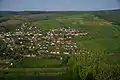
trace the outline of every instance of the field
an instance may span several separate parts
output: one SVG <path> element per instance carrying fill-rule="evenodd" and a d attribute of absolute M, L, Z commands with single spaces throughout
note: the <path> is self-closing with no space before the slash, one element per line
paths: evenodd
<path fill-rule="evenodd" d="M 43 66 L 43 68 L 48 67 L 58 67 L 56 66 L 61 67 L 60 65 L 61 61 L 59 60 L 51 59 L 47 59 L 33 58 L 26 58 L 22 60 L 17 64 L 13 65 L 13 67 L 24 68 L 40 68 L 38 67 L 42 68 Z M 32 66 L 31 64 L 32 62 Z M 20 63 L 21 63 L 21 64 L 20 65 Z"/>
<path fill-rule="evenodd" d="M 44 79 L 42 80 L 50 78 L 54 80 L 54 79 L 56 80 L 57 78 L 57 80 L 61 79 L 61 75 L 65 72 L 66 68 L 66 67 L 61 65 L 60 62 L 61 64 L 60 60 L 51 59 L 47 59 L 33 58 L 24 58 L 22 61 L 18 62 L 17 62 L 12 66 L 8 69 L 7 68 L 5 69 L 0 69 L 0 77 L 2 77 L 6 80 L 11 79 L 23 79 L 21 78 L 25 79 L 25 75 L 27 80 L 28 79 L 31 78 L 29 77 L 30 75 L 32 79 L 33 78 L 35 78 L 38 79 L 36 78 L 40 79 Z"/>
<path fill-rule="evenodd" d="M 120 57 L 120 25 L 113 24 L 110 19 L 110 23 L 109 20 L 99 17 L 101 16 L 96 16 L 95 12 L 82 12 L 84 13 L 76 12 L 65 12 L 67 13 L 61 12 L 52 12 L 51 13 L 31 14 L 28 13 L 24 14 L 13 14 L 0 16 L 0 32 L 10 32 L 8 31 L 14 32 L 16 28 L 18 28 L 20 24 L 28 20 L 34 25 L 42 31 L 48 31 L 48 30 L 61 28 L 68 27 L 76 29 L 78 29 L 82 32 L 85 32 L 89 34 L 85 36 L 73 36 L 73 40 L 76 42 L 78 51 L 79 50 L 85 50 L 90 51 L 94 53 L 98 53 L 100 54 L 102 53 L 113 54 L 111 58 L 110 56 L 110 60 L 115 59 L 119 65 Z M 12 77 L 16 78 L 17 75 L 19 77 L 24 76 L 51 76 L 56 77 L 54 76 L 60 77 L 65 71 L 68 66 L 67 67 L 67 63 L 63 64 L 62 65 L 61 61 L 62 60 L 50 58 L 52 59 L 46 58 L 35 57 L 33 58 L 23 58 L 21 61 L 17 62 L 15 61 L 13 65 L 5 68 L 4 69 L 0 68 L 0 77 L 5 77 L 6 79 L 6 80 L 10 77 Z M 0 42 L 0 52 L 2 53 L 4 49 L 5 46 L 1 40 Z"/>

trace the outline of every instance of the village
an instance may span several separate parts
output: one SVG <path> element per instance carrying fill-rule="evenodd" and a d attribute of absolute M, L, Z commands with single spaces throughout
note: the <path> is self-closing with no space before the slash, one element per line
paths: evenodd
<path fill-rule="evenodd" d="M 26 23 L 24 24 L 14 32 L 1 33 L 0 35 L 0 39 L 1 39 L 7 44 L 7 48 L 9 48 L 7 52 L 2 54 L 10 54 L 12 53 L 22 55 L 25 57 L 36 57 L 36 55 L 47 54 L 69 54 L 76 50 L 77 49 L 77 45 L 75 41 L 73 39 L 74 36 L 85 36 L 89 34 L 85 32 L 81 32 L 80 29 L 76 29 L 68 27 L 66 27 L 55 29 L 51 29 L 46 31 L 42 31 L 38 29 L 36 28 L 38 27 L 32 26 L 28 27 L 27 25 L 29 24 Z"/>

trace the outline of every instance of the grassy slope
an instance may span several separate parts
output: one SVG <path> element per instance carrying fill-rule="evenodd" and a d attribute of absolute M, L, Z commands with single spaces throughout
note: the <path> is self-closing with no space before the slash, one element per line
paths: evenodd
<path fill-rule="evenodd" d="M 55 66 L 62 67 L 60 65 L 61 61 L 59 60 L 51 59 L 47 59 L 33 58 L 25 58 L 20 62 L 15 64 L 14 67 L 23 68 L 37 68 L 41 67 L 39 68 L 44 67 L 57 67 Z"/>
<path fill-rule="evenodd" d="M 9 78 L 7 79 L 12 78 L 13 80 L 16 76 L 16 78 L 26 76 L 52 76 L 56 77 L 54 76 L 60 76 L 64 71 L 65 73 L 65 67 L 63 66 L 64 67 L 58 65 L 60 65 L 60 60 L 50 59 L 33 58 L 24 58 L 23 60 L 18 63 L 17 61 L 13 66 L 15 68 L 10 67 L 12 68 L 6 69 L 0 69 L 0 77 Z M 59 66 L 60 67 L 57 67 L 55 66 Z M 41 79 L 40 77 L 39 79 Z"/>
<path fill-rule="evenodd" d="M 110 11 L 112 10 L 104 11 L 93 12 L 94 15 L 95 13 L 95 15 L 107 20 L 114 23 L 115 24 L 119 24 L 120 26 L 120 9 L 116 10 L 114 10 Z"/>

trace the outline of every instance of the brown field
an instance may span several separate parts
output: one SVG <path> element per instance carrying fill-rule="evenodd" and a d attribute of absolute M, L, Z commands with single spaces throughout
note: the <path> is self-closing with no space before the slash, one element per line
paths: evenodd
<path fill-rule="evenodd" d="M 22 23 L 22 21 L 18 20 L 8 20 L 8 21 L 0 23 L 0 26 L 5 25 L 3 26 L 10 25 L 14 25 Z"/>

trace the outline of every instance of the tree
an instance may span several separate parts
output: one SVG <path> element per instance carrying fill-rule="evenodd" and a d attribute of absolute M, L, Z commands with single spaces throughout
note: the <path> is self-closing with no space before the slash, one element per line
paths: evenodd
<path fill-rule="evenodd" d="M 82 80 L 116 80 L 120 78 L 120 66 L 116 65 L 114 60 L 109 58 L 109 56 L 104 53 L 98 54 L 99 53 L 85 52 L 81 52 L 81 54 L 74 55 L 69 59 L 69 63 L 68 63 L 70 68 L 68 68 L 67 73 L 69 77 L 73 80 L 77 80 L 75 79 Z M 115 74 L 116 72 L 116 76 Z"/>

